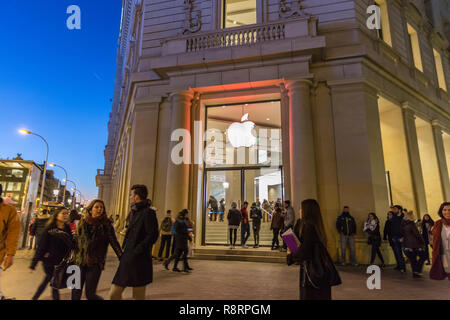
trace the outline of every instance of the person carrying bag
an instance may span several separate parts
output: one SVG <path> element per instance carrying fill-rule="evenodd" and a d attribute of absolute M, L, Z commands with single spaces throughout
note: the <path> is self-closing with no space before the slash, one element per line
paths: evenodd
<path fill-rule="evenodd" d="M 301 244 L 297 251 L 292 253 L 294 260 L 300 262 L 300 300 L 332 300 L 331 287 L 340 285 L 342 282 L 338 272 L 326 248 L 326 237 L 319 205 L 316 200 L 309 199 L 302 202 L 300 211 L 301 223 L 298 236 Z"/>

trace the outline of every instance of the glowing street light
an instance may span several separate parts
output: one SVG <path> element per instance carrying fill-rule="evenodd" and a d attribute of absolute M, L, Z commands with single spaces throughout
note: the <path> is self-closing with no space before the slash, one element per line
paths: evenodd
<path fill-rule="evenodd" d="M 38 213 L 40 213 L 43 201 L 44 190 L 45 186 L 46 174 L 48 158 L 49 151 L 49 147 L 47 142 L 41 135 L 37 134 L 25 129 L 20 129 L 19 132 L 20 133 L 24 135 L 34 135 L 42 139 L 46 145 L 46 159 L 44 165 L 44 170 L 42 180 L 41 188 L 39 205 L 38 209 Z"/>

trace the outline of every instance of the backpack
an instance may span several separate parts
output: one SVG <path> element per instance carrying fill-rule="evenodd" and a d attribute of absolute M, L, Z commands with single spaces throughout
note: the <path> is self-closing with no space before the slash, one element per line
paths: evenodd
<path fill-rule="evenodd" d="M 161 230 L 164 232 L 171 232 L 172 230 L 172 223 L 171 218 L 166 217 L 163 221 L 161 225 Z"/>

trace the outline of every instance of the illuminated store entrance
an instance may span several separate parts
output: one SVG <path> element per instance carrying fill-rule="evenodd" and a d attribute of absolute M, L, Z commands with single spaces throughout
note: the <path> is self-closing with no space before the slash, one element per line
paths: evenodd
<path fill-rule="evenodd" d="M 202 245 L 228 245 L 228 226 L 227 215 L 232 203 L 236 202 L 238 211 L 246 200 L 249 204 L 248 211 L 250 216 L 251 205 L 255 202 L 262 212 L 259 246 L 271 246 L 273 233 L 269 230 L 275 204 L 282 201 L 284 197 L 282 162 L 280 101 L 265 101 L 263 102 L 230 105 L 210 106 L 206 108 L 206 119 L 205 169 L 203 177 L 203 212 Z M 252 223 L 250 217 L 250 236 L 247 242 L 249 246 L 253 245 L 253 236 Z M 238 237 L 236 245 L 240 245 L 240 231 Z"/>

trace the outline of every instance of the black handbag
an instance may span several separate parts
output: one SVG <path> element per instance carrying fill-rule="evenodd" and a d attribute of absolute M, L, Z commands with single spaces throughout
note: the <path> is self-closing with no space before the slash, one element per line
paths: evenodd
<path fill-rule="evenodd" d="M 314 243 L 312 259 L 303 262 L 304 274 L 304 281 L 308 281 L 308 282 L 313 288 L 318 289 L 340 285 L 342 282 L 338 272 L 327 250 L 323 244 L 319 241 Z"/>
<path fill-rule="evenodd" d="M 69 267 L 70 263 L 69 264 L 69 259 L 63 259 L 60 264 L 56 265 L 54 269 L 53 276 L 50 284 L 52 288 L 57 289 L 63 289 L 67 288 L 67 281 L 69 276 L 70 276 L 67 272 L 67 268 Z"/>

